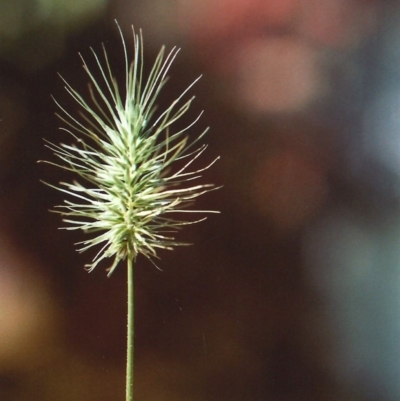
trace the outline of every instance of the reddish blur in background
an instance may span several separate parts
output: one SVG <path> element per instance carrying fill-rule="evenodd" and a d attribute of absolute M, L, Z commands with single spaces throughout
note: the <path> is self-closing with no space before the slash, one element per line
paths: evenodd
<path fill-rule="evenodd" d="M 54 183 L 70 177 L 62 171 L 35 162 L 53 157 L 44 146 L 43 137 L 55 143 L 65 140 L 51 95 L 68 108 L 74 110 L 57 72 L 81 92 L 85 92 L 87 81 L 78 52 L 92 65 L 90 47 L 99 50 L 105 44 L 117 78 L 123 80 L 123 51 L 114 18 L 119 22 L 131 47 L 131 25 L 143 29 L 147 68 L 162 45 L 182 47 L 159 102 L 161 106 L 171 100 L 202 73 L 203 78 L 192 91 L 196 96 L 192 116 L 204 108 L 204 117 L 193 130 L 193 136 L 211 125 L 207 138 L 209 161 L 220 154 L 221 160 L 204 174 L 204 182 L 214 182 L 224 188 L 200 199 L 197 206 L 223 212 L 181 232 L 178 236 L 195 245 L 161 254 L 160 271 L 139 256 L 135 273 L 136 286 L 135 381 L 136 399 L 148 401 L 272 400 L 277 401 L 396 401 L 400 399 L 400 93 L 400 8 L 395 1 L 357 0 L 120 0 L 0 1 L 0 353 L 0 401 L 112 401 L 124 398 L 126 308 L 125 269 L 122 264 L 109 280 L 101 266 L 89 275 L 82 267 L 92 255 L 76 253 L 74 245 L 83 235 L 59 230 L 60 217 L 47 211 L 64 200 L 60 194 L 41 184 L 40 179 Z"/>

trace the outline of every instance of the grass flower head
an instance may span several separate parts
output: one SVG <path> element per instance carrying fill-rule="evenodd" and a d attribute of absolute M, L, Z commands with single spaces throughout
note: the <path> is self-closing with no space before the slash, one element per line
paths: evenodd
<path fill-rule="evenodd" d="M 76 174 L 76 180 L 70 183 L 62 182 L 56 188 L 69 195 L 69 199 L 57 209 L 64 217 L 68 230 L 82 230 L 91 236 L 80 244 L 79 252 L 95 247 L 100 248 L 92 263 L 86 266 L 91 272 L 102 259 L 113 258 L 113 262 L 109 270 L 110 275 L 121 260 L 128 259 L 134 260 L 139 253 L 151 259 L 157 256 L 157 249 L 171 249 L 175 246 L 185 244 L 175 240 L 173 234 L 180 226 L 198 221 L 183 221 L 176 219 L 177 213 L 185 213 L 195 198 L 211 190 L 215 186 L 192 183 L 213 163 L 200 169 L 192 169 L 193 163 L 206 149 L 206 145 L 195 145 L 207 130 L 194 140 L 189 140 L 187 131 L 200 117 L 184 129 L 174 130 L 174 124 L 189 108 L 194 98 L 183 100 L 187 92 L 197 80 L 163 111 L 155 113 L 155 102 L 167 79 L 167 73 L 178 51 L 175 47 L 168 53 L 162 48 L 147 78 L 144 78 L 142 34 L 133 32 L 134 46 L 133 59 L 130 63 L 125 42 L 120 29 L 125 57 L 125 70 L 126 82 L 121 89 L 113 75 L 104 45 L 102 58 L 92 51 L 98 71 L 94 75 L 83 60 L 83 66 L 89 78 L 89 102 L 85 99 L 64 80 L 66 89 L 80 107 L 80 118 L 75 118 L 57 103 L 62 111 L 62 120 L 68 125 L 64 128 L 74 139 L 74 144 L 47 145 L 62 162 L 56 165 Z"/>

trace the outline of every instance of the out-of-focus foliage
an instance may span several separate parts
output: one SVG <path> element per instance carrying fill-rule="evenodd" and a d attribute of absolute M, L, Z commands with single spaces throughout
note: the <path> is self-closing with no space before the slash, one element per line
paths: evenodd
<path fill-rule="evenodd" d="M 0 57 L 19 66 L 24 70 L 34 70 L 42 67 L 59 55 L 62 51 L 65 38 L 67 33 L 80 27 L 97 17 L 104 11 L 108 0 L 36 0 L 0 0 Z"/>

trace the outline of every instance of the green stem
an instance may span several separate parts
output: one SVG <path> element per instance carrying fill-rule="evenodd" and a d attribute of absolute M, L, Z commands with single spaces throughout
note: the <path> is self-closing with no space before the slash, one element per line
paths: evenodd
<path fill-rule="evenodd" d="M 133 265 L 133 258 L 130 256 L 128 256 L 127 261 L 127 293 L 128 291 L 127 300 L 127 353 L 126 376 L 126 401 L 133 401 L 134 381 L 134 288 Z"/>

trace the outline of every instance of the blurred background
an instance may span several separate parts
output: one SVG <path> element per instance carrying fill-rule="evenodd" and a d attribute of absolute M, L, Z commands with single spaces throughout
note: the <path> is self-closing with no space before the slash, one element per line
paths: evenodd
<path fill-rule="evenodd" d="M 190 118 L 204 108 L 204 117 L 192 130 L 194 136 L 211 126 L 205 141 L 210 145 L 203 160 L 221 156 L 221 160 L 203 175 L 204 183 L 213 182 L 224 188 L 201 198 L 196 206 L 223 212 L 181 232 L 178 237 L 195 245 L 160 254 L 159 270 L 139 256 L 136 269 L 136 322 L 135 391 L 137 400 L 154 401 L 266 400 L 277 401 L 399 401 L 400 393 L 400 7 L 397 1 L 355 0 L 0 0 L 0 401 L 111 401 L 124 399 L 125 384 L 126 278 L 123 264 L 108 280 L 102 265 L 89 275 L 83 268 L 91 254 L 77 254 L 74 245 L 83 235 L 59 230 L 60 217 L 47 211 L 64 200 L 60 194 L 40 183 L 41 179 L 53 183 L 70 178 L 65 172 L 36 162 L 53 156 L 44 146 L 43 137 L 55 143 L 65 140 L 51 95 L 72 112 L 77 108 L 66 92 L 58 73 L 82 93 L 87 93 L 87 81 L 78 52 L 93 66 L 90 46 L 99 52 L 104 42 L 116 76 L 122 83 L 124 67 L 122 46 L 114 18 L 119 22 L 131 47 L 131 25 L 143 29 L 146 64 L 149 69 L 161 45 L 182 47 L 159 102 L 161 106 L 172 100 L 200 74 L 204 76 L 191 92 L 197 95 Z"/>

